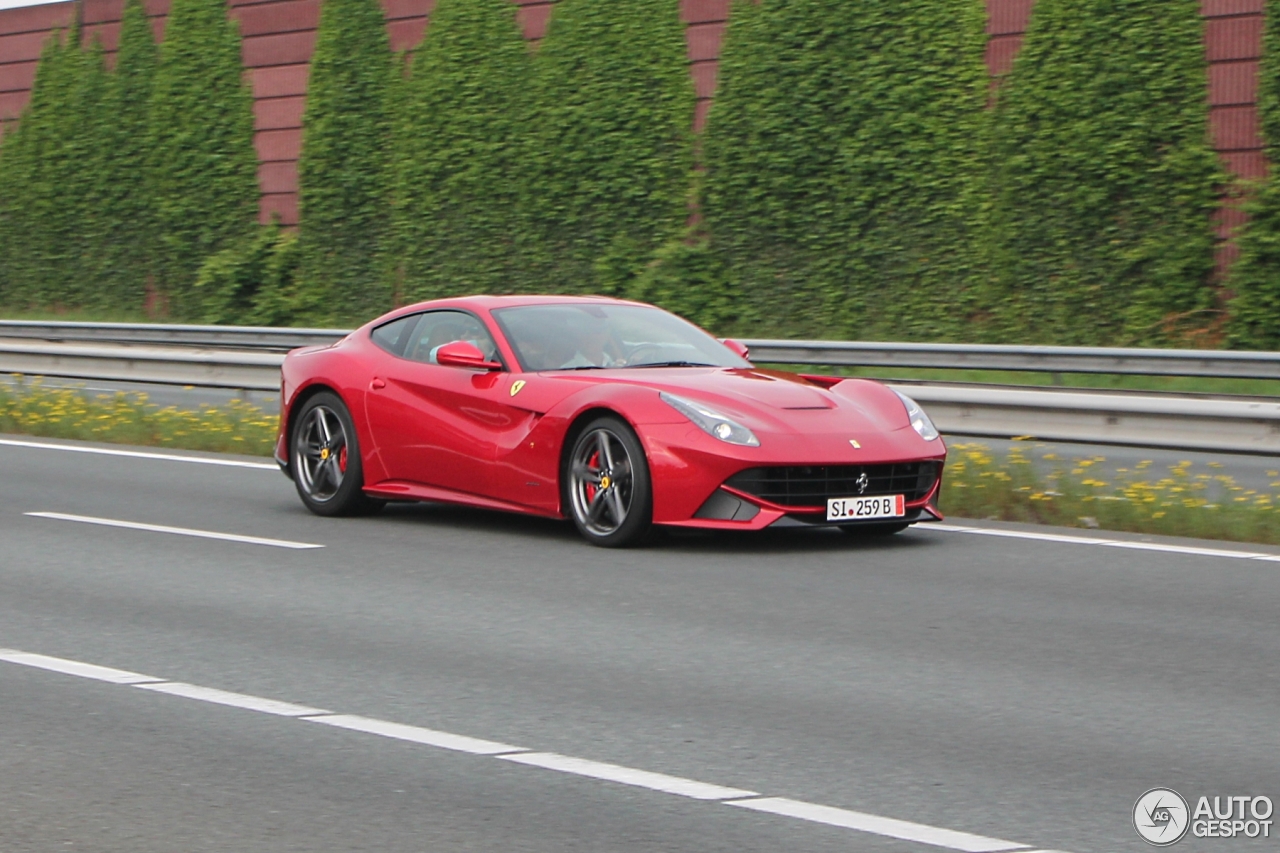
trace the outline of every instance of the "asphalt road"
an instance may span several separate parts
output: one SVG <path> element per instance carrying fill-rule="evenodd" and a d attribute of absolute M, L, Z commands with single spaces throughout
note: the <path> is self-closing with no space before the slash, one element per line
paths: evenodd
<path fill-rule="evenodd" d="M 1181 547 L 1280 554 L 1280 549 L 1167 540 L 1168 552 L 1114 547 L 1153 540 L 1116 533 L 1082 544 L 1083 532 L 989 524 L 985 529 L 1033 539 L 918 528 L 879 543 L 821 531 L 745 536 L 677 535 L 645 549 L 611 553 L 585 546 L 565 524 L 423 505 L 391 507 L 376 519 L 326 520 L 307 515 L 285 479 L 272 470 L 0 444 L 0 650 L 0 734 L 0 851 L 540 851 L 722 851 L 726 853 L 975 849 L 1049 849 L 1083 853 L 1148 850 L 1131 825 L 1132 804 L 1146 789 L 1168 785 L 1189 798 L 1264 794 L 1280 802 L 1280 563 Z M 37 511 L 322 546 L 300 549 L 31 516 Z M 1272 840 L 1185 839 L 1177 851 L 1277 850 Z M 372 725 L 335 714 L 419 727 L 388 738 L 351 729 Z M 123 677 L 17 652 L 130 671 Z M 693 781 L 742 790 L 701 795 Z"/>

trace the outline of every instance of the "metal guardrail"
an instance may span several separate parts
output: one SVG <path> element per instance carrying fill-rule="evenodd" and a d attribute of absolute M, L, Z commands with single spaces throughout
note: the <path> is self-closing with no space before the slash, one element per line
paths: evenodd
<path fill-rule="evenodd" d="M 1280 379 L 1280 353 L 1153 349 L 869 342 L 742 340 L 751 350 L 753 361 L 804 365 L 947 369 L 974 369 L 1004 371 L 1262 379 Z"/>
<path fill-rule="evenodd" d="M 1280 379 L 1280 353 L 1157 349 L 874 342 L 805 341 L 746 339 L 755 361 L 799 365 L 1011 371 L 1262 379 Z M 93 342 L 285 352 L 295 347 L 329 343 L 347 334 L 349 330 L 252 327 L 0 320 L 0 338 L 19 338 L 53 342 Z"/>
<path fill-rule="evenodd" d="M 195 325 L 65 322 L 0 320 L 0 339 L 27 339 L 47 342 L 92 343 L 196 347 L 215 349 L 241 349 L 283 353 L 298 347 L 331 343 L 347 334 L 348 330 Z"/>
<path fill-rule="evenodd" d="M 922 403 L 943 432 L 955 435 L 996 437 L 1033 436 L 1039 439 L 1211 451 L 1280 454 L 1280 399 L 1080 391 L 894 381 L 894 385 Z M 347 333 L 339 330 L 300 330 L 111 324 L 22 324 L 24 336 L 13 336 L 14 322 L 0 320 L 0 372 L 91 380 L 168 384 L 261 391 L 278 390 L 282 350 L 306 344 L 327 344 Z M 1249 378 L 1280 378 L 1280 354 L 975 346 L 772 341 L 745 341 L 758 362 L 843 366 L 979 367 L 1000 370 L 1049 370 Z M 960 349 L 979 362 L 959 363 Z M 1139 369 L 1146 358 L 1153 367 Z"/>

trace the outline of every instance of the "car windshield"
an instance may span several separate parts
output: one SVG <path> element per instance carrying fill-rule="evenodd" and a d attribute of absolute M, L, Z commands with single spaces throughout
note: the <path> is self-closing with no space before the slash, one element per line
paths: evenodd
<path fill-rule="evenodd" d="M 539 305 L 498 309 L 493 314 L 526 371 L 692 366 L 749 367 L 749 363 L 709 335 L 690 323 L 657 308 L 637 305 L 584 303 Z"/>

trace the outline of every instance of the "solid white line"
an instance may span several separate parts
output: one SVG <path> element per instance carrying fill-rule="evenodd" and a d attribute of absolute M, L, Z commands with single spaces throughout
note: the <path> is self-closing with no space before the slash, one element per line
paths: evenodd
<path fill-rule="evenodd" d="M 998 529 L 973 527 L 945 524 L 929 524 L 921 529 L 1004 538 L 1117 548 L 1132 550 L 1232 559 L 1280 562 L 1280 555 L 1266 553 L 1135 541 Z"/>
<path fill-rule="evenodd" d="M 320 549 L 323 545 L 217 532 L 100 518 L 53 512 L 26 512 L 27 516 L 112 527 L 178 535 L 216 540 L 297 550 Z"/>
<path fill-rule="evenodd" d="M 287 717 L 306 717 L 329 713 L 323 709 L 313 708 L 275 700 L 179 682 L 162 682 L 133 685 L 139 688 L 195 700 Z"/>
<path fill-rule="evenodd" d="M 334 714 L 320 709 L 180 682 L 170 682 L 137 673 L 8 649 L 0 649 L 0 661 L 192 699 L 440 748 L 496 758 L 510 762 L 702 800 L 902 840 L 917 842 L 964 853 L 1056 853 L 1031 849 L 1029 845 L 780 797 L 762 797 L 756 792 L 553 753 L 533 753 L 511 745 L 355 715 Z"/>
<path fill-rule="evenodd" d="M 970 853 L 987 853 L 1024 849 L 1027 845 L 873 815 L 783 798 L 763 798 L 725 803 L 731 806 L 804 820 L 908 841 L 912 841 Z"/>
<path fill-rule="evenodd" d="M 335 714 L 311 718 L 306 721 L 445 749 L 479 755 L 493 755 L 521 751 L 520 747 L 423 728 L 353 715 Z"/>
<path fill-rule="evenodd" d="M 116 684 L 130 685 L 163 680 L 151 676 L 59 658 L 13 650 L 3 649 L 0 653 L 0 661 L 31 667 L 64 674 Z"/>
<path fill-rule="evenodd" d="M 567 756 L 554 753 L 523 753 L 498 756 L 503 760 L 539 767 L 556 771 L 639 787 L 700 800 L 722 800 L 734 798 L 757 796 L 755 792 L 709 784 L 694 780 Z"/>
<path fill-rule="evenodd" d="M 92 454 L 99 455 L 157 460 L 253 469 L 279 471 L 278 465 L 271 463 L 248 462 L 240 460 L 190 456 L 160 453 L 122 450 L 86 446 L 6 439 L 0 439 L 0 446 L 8 446 Z"/>

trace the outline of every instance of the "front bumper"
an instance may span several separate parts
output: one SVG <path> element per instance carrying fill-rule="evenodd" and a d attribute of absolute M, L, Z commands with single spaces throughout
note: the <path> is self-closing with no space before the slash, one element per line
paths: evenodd
<path fill-rule="evenodd" d="M 691 425 L 646 425 L 641 431 L 653 478 L 654 524 L 686 528 L 756 530 L 772 527 L 859 526 L 890 523 L 912 523 L 943 520 L 936 506 L 947 448 L 940 442 L 925 442 L 910 428 L 861 440 L 862 448 L 853 448 L 845 436 L 799 436 L 785 442 L 763 441 L 760 448 L 740 447 L 717 441 Z M 775 466 L 824 466 L 877 465 L 919 461 L 939 462 L 939 477 L 925 494 L 905 503 L 906 514 L 900 518 L 841 522 L 827 522 L 825 500 L 822 506 L 797 507 L 777 504 L 733 487 L 727 481 L 746 469 Z"/>

